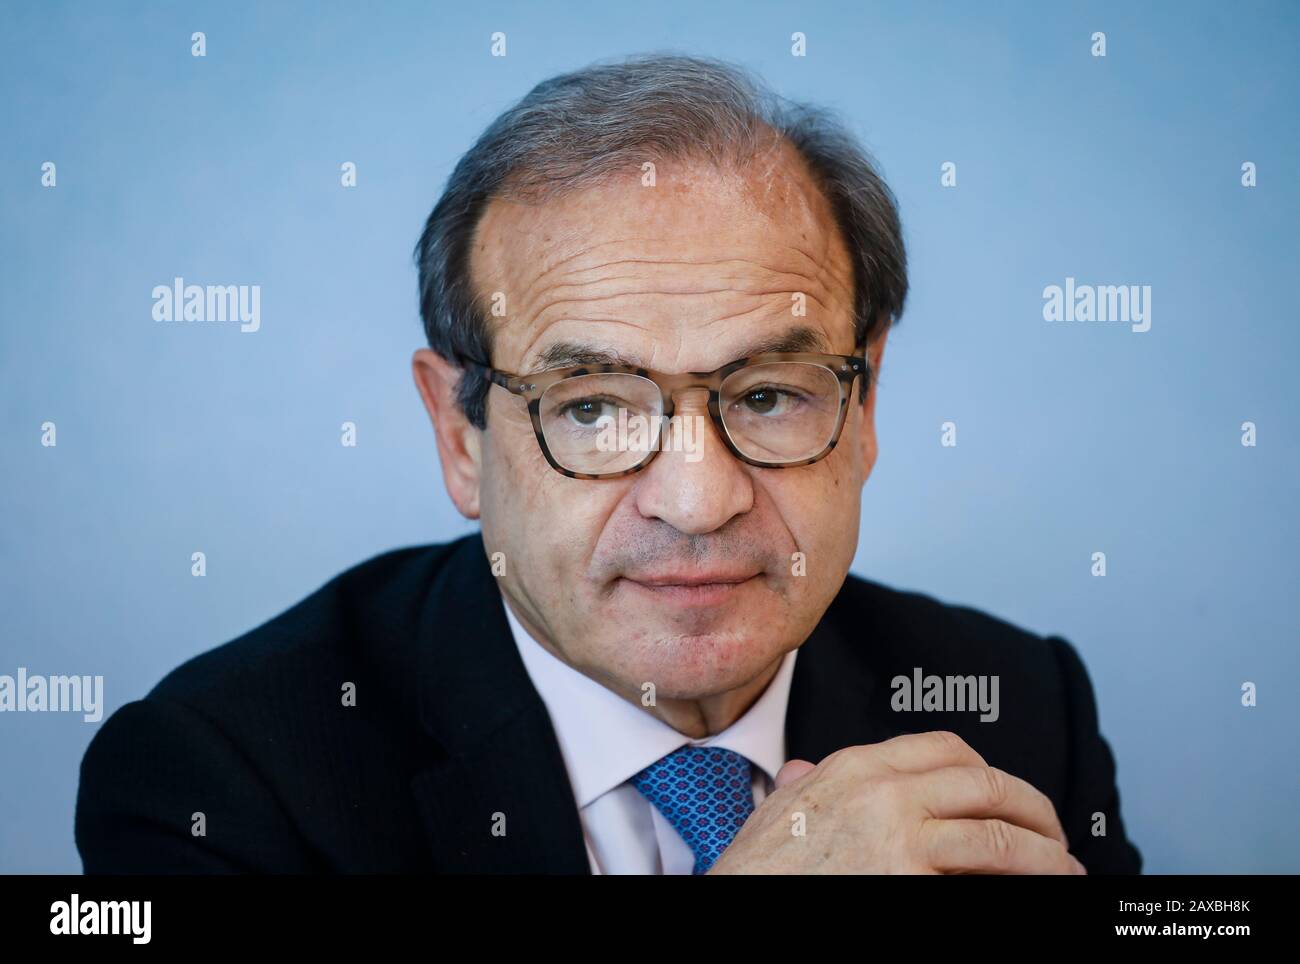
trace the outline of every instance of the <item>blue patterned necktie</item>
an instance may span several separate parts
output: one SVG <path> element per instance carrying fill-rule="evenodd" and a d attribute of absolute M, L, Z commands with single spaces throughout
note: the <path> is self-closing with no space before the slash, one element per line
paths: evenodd
<path fill-rule="evenodd" d="M 660 759 L 631 778 L 631 782 L 660 812 L 687 843 L 695 858 L 693 874 L 705 874 L 730 843 L 754 809 L 750 761 L 737 752 L 725 748 L 686 745 Z"/>

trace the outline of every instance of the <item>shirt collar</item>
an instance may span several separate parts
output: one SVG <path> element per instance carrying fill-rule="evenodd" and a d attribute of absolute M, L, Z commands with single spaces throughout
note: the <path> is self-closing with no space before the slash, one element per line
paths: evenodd
<path fill-rule="evenodd" d="M 551 718 L 579 808 L 583 808 L 668 753 L 686 745 L 723 747 L 743 755 L 772 779 L 785 761 L 784 724 L 797 648 L 787 653 L 770 683 L 748 710 L 725 730 L 707 738 L 691 739 L 557 658 L 538 643 L 519 622 L 503 597 L 511 632 L 526 669 Z"/>

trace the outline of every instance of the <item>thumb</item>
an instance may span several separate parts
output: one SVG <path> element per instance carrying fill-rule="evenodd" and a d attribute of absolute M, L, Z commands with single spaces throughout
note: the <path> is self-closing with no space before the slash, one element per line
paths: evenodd
<path fill-rule="evenodd" d="M 805 760 L 795 759 L 786 762 L 775 776 L 775 788 L 779 789 L 785 785 L 796 781 L 814 769 L 815 765 Z"/>

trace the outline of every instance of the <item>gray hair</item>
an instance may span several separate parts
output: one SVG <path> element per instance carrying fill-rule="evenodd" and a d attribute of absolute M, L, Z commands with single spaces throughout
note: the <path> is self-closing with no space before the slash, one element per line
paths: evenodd
<path fill-rule="evenodd" d="M 419 273 L 420 309 L 429 346 L 451 362 L 491 359 L 492 338 L 483 303 L 471 284 L 469 259 L 475 228 L 488 202 L 497 197 L 544 199 L 592 185 L 640 167 L 646 159 L 706 158 L 717 164 L 743 163 L 783 140 L 795 148 L 828 201 L 851 258 L 854 275 L 854 325 L 857 344 L 868 344 L 901 315 L 907 290 L 906 255 L 894 196 L 854 137 L 825 110 L 780 99 L 738 67 L 712 59 L 657 54 L 594 66 L 545 80 L 492 123 L 457 164 L 428 219 L 414 253 Z M 458 403 L 474 426 L 485 428 L 488 380 L 474 368 L 465 368 L 457 388 Z"/>

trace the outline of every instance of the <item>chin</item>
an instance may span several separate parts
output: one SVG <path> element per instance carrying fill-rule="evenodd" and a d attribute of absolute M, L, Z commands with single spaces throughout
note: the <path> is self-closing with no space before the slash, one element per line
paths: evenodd
<path fill-rule="evenodd" d="M 698 699 L 730 691 L 748 683 L 785 652 L 777 640 L 770 638 L 760 640 L 734 633 L 706 632 L 698 634 L 647 634 L 631 651 L 632 663 L 625 671 L 636 680 L 635 687 L 639 690 L 644 682 L 653 682 L 657 697 L 672 699 Z"/>

